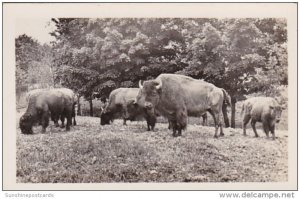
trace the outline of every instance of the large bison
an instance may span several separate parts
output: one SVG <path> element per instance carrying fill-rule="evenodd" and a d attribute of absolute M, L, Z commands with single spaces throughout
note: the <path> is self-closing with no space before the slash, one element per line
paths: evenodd
<path fill-rule="evenodd" d="M 101 125 L 105 125 L 110 123 L 115 116 L 116 114 L 121 113 L 121 116 L 124 120 L 124 124 L 126 124 L 126 120 L 130 120 L 132 121 L 138 118 L 143 117 L 147 120 L 148 130 L 153 129 L 155 125 L 156 120 L 152 118 L 148 118 L 147 115 L 144 114 L 144 110 L 140 107 L 132 103 L 136 98 L 139 91 L 139 89 L 137 88 L 119 88 L 114 90 L 110 93 L 108 103 L 105 107 L 101 115 Z"/>
<path fill-rule="evenodd" d="M 223 136 L 222 121 L 221 123 L 220 117 L 222 110 L 223 103 L 230 104 L 230 100 L 229 96 L 225 90 L 217 87 L 210 83 L 201 80 L 197 80 L 183 75 L 171 74 L 161 74 L 154 80 L 145 81 L 143 85 L 139 82 L 140 90 L 135 102 L 149 111 L 146 112 L 154 117 L 154 111 L 158 110 L 163 116 L 167 117 L 170 122 L 173 129 L 173 137 L 181 136 L 182 130 L 186 128 L 188 115 L 189 116 L 201 117 L 207 110 L 212 116 L 215 123 L 215 137 L 218 137 L 218 129 L 220 126 L 220 135 Z"/>
<path fill-rule="evenodd" d="M 50 88 L 52 89 L 47 88 L 45 89 L 37 89 L 29 91 L 26 96 L 26 100 L 28 104 L 30 103 L 28 103 L 31 98 L 35 98 L 43 92 L 47 92 L 51 90 L 53 92 L 60 91 L 58 92 L 63 92 L 64 94 L 65 95 L 74 101 L 73 106 L 72 116 L 73 120 L 73 125 L 76 125 L 76 114 L 75 110 L 76 102 L 76 96 L 74 92 L 70 89 L 66 88 Z M 62 113 L 62 114 L 54 112 L 51 112 L 51 119 L 54 123 L 57 128 L 59 126 L 58 121 L 60 119 L 62 123 L 60 128 L 64 128 L 64 121 L 66 116 Z M 40 124 L 41 126 L 41 122 L 39 122 Z"/>
<path fill-rule="evenodd" d="M 250 120 L 251 118 L 251 125 L 255 134 L 256 137 L 259 137 L 256 130 L 255 126 L 256 122 L 262 122 L 263 126 L 263 129 L 267 137 L 269 137 L 269 132 L 270 130 L 273 138 L 274 140 L 275 138 L 275 123 L 277 123 L 280 121 L 282 109 L 280 105 L 278 104 L 276 100 L 270 97 L 255 97 L 247 99 L 243 102 L 241 114 L 243 114 L 243 132 L 245 136 L 246 134 L 246 126 Z"/>
<path fill-rule="evenodd" d="M 47 127 L 49 123 L 49 117 L 51 116 L 55 123 L 57 122 L 59 117 L 63 118 L 67 117 L 66 131 L 70 130 L 70 126 L 72 122 L 72 117 L 74 113 L 74 108 L 75 102 L 73 98 L 69 95 L 72 91 L 68 89 L 69 91 L 65 93 L 66 89 L 46 89 L 35 93 L 29 97 L 28 106 L 26 111 L 24 115 L 20 119 L 19 125 L 22 133 L 25 134 L 33 134 L 32 126 L 37 123 L 42 125 L 43 129 L 42 131 L 45 132 Z M 75 117 L 74 120 L 76 123 Z"/>

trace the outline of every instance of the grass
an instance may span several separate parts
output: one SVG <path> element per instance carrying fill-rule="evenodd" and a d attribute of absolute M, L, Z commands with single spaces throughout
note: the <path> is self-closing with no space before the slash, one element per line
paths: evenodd
<path fill-rule="evenodd" d="M 155 132 L 147 132 L 145 121 L 135 122 L 128 122 L 127 126 L 122 125 L 123 120 L 115 120 L 113 125 L 101 126 L 99 118 L 91 117 L 77 117 L 78 126 L 72 127 L 70 132 L 54 127 L 52 121 L 45 134 L 41 134 L 41 127 L 36 127 L 33 135 L 23 135 L 17 128 L 17 182 L 28 183 L 89 183 L 112 182 L 280 182 L 288 180 L 288 130 L 278 130 L 276 134 L 277 140 L 267 139 L 260 129 L 258 129 L 260 137 L 254 139 L 252 130 L 248 129 L 248 136 L 244 137 L 241 129 L 225 128 L 225 136 L 217 139 L 213 138 L 214 132 L 214 127 L 204 127 L 195 123 L 188 126 L 182 137 L 173 138 L 171 132 L 167 128 L 167 124 L 161 123 L 157 124 Z"/>

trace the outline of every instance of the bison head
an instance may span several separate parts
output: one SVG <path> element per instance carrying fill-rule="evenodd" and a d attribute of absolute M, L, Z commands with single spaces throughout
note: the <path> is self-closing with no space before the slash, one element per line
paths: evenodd
<path fill-rule="evenodd" d="M 106 125 L 110 124 L 110 123 L 112 120 L 112 116 L 111 112 L 108 112 L 104 110 L 101 114 L 100 119 L 100 124 L 102 125 Z"/>
<path fill-rule="evenodd" d="M 281 118 L 282 109 L 284 109 L 280 106 L 270 106 L 270 113 L 272 118 L 274 118 L 276 123 L 279 123 Z"/>
<path fill-rule="evenodd" d="M 126 107 L 124 111 L 125 115 L 125 119 L 130 120 L 135 120 L 135 117 L 139 115 L 140 113 L 141 115 L 141 107 L 137 104 L 135 100 L 130 100 L 126 103 Z"/>
<path fill-rule="evenodd" d="M 27 114 L 25 113 L 20 119 L 19 124 L 21 131 L 24 134 L 33 134 L 32 127 L 34 123 L 34 119 L 32 115 L 31 114 Z"/>
<path fill-rule="evenodd" d="M 162 81 L 160 80 L 148 80 L 150 81 L 145 81 L 143 85 L 142 85 L 140 80 L 139 85 L 140 89 L 136 99 L 136 103 L 141 107 L 144 108 L 148 115 L 149 114 L 155 116 L 155 109 L 159 102 L 160 98 L 161 89 L 162 85 Z"/>

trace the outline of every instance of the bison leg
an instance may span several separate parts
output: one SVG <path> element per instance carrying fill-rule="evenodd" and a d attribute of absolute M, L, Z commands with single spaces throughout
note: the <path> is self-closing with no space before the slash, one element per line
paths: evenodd
<path fill-rule="evenodd" d="M 49 113 L 50 112 L 46 111 L 42 114 L 42 133 L 45 133 L 46 131 L 46 129 L 49 124 Z"/>
<path fill-rule="evenodd" d="M 222 121 L 221 123 L 220 118 L 219 120 L 220 134 L 220 136 L 224 136 L 223 128 Z"/>
<path fill-rule="evenodd" d="M 123 125 L 128 125 L 126 123 L 126 119 L 123 119 Z"/>
<path fill-rule="evenodd" d="M 156 117 L 152 118 L 151 117 L 151 121 L 150 126 L 152 131 L 154 131 L 154 129 L 156 122 Z"/>
<path fill-rule="evenodd" d="M 219 120 L 218 122 L 214 112 L 210 109 L 208 111 L 211 115 L 214 121 L 215 125 L 215 133 L 214 137 L 217 138 L 218 138 L 218 126 Z"/>
<path fill-rule="evenodd" d="M 267 122 L 263 122 L 263 129 L 267 137 L 268 139 L 269 137 L 269 130 L 270 132 L 269 124 Z"/>
<path fill-rule="evenodd" d="M 62 114 L 60 118 L 62 125 L 61 123 L 61 128 L 64 128 L 65 126 L 64 122 L 65 120 L 64 114 L 63 116 Z"/>
<path fill-rule="evenodd" d="M 173 131 L 173 135 L 172 133 L 173 137 L 183 136 L 182 135 L 182 128 L 179 126 L 181 125 L 179 125 L 174 122 L 173 124 L 172 122 Z"/>
<path fill-rule="evenodd" d="M 147 122 L 147 131 L 154 131 L 154 125 L 150 123 Z"/>
<path fill-rule="evenodd" d="M 173 128 L 173 135 L 172 133 L 173 137 L 177 137 L 177 135 L 176 128 Z"/>
<path fill-rule="evenodd" d="M 70 127 L 72 123 L 72 113 L 69 111 L 68 110 L 66 116 L 67 118 L 66 131 L 69 131 L 70 129 Z"/>
<path fill-rule="evenodd" d="M 77 124 L 75 117 L 74 115 L 73 117 L 73 125 L 76 126 Z"/>
<path fill-rule="evenodd" d="M 75 106 L 76 106 L 74 103 L 73 108 L 72 114 L 73 120 L 73 124 L 74 126 L 77 125 L 76 118 L 75 120 L 76 114 Z"/>
<path fill-rule="evenodd" d="M 186 128 L 187 124 L 187 113 L 186 109 L 181 109 L 183 110 L 179 110 L 176 114 L 176 123 L 175 123 L 177 131 L 178 131 L 178 136 L 181 136 L 182 134 L 182 130 Z"/>
<path fill-rule="evenodd" d="M 147 124 L 147 131 L 150 131 L 150 126 L 151 125 Z"/>
<path fill-rule="evenodd" d="M 52 112 L 51 117 L 51 119 L 54 123 L 56 128 L 57 127 L 59 126 L 58 122 L 59 116 L 57 114 L 53 114 Z"/>
<path fill-rule="evenodd" d="M 172 122 L 173 131 L 173 135 L 172 133 L 173 137 L 177 137 L 177 132 L 176 123 L 174 123 Z"/>
<path fill-rule="evenodd" d="M 206 113 L 202 115 L 203 122 L 202 123 L 203 126 L 207 126 L 207 113 Z"/>
<path fill-rule="evenodd" d="M 245 115 L 243 119 L 243 125 L 242 129 L 243 127 L 243 133 L 245 137 L 246 135 L 246 126 L 249 122 L 251 118 L 251 116 L 249 115 Z"/>
<path fill-rule="evenodd" d="M 182 129 L 180 128 L 178 128 L 178 136 L 182 136 Z"/>
<path fill-rule="evenodd" d="M 220 119 L 220 113 L 221 112 L 217 113 L 216 119 L 217 121 L 217 125 L 216 132 L 218 132 L 218 128 L 220 128 L 220 136 L 224 136 L 223 128 L 222 123 Z"/>
<path fill-rule="evenodd" d="M 148 131 L 151 131 L 149 130 L 154 131 L 155 124 L 150 123 L 149 125 L 148 123 Z"/>
<path fill-rule="evenodd" d="M 270 128 L 273 140 L 275 140 L 275 125 L 271 125 L 271 127 Z"/>
<path fill-rule="evenodd" d="M 155 124 L 156 122 L 156 118 L 152 118 L 152 117 L 146 115 L 145 117 L 147 124 L 147 131 L 151 131 L 150 130 L 154 131 Z"/>
<path fill-rule="evenodd" d="M 256 125 L 256 120 L 251 119 L 253 120 L 251 120 L 251 125 L 255 134 L 255 137 L 259 137 L 256 130 L 255 123 Z"/>
<path fill-rule="evenodd" d="M 172 133 L 173 137 L 177 137 L 177 128 L 176 121 L 172 120 L 168 120 L 170 121 L 170 126 L 171 126 L 173 130 L 173 135 Z"/>

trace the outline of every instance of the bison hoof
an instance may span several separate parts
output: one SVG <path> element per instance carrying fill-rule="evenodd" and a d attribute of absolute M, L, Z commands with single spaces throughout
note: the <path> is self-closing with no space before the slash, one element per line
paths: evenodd
<path fill-rule="evenodd" d="M 224 133 L 221 133 L 220 136 L 223 137 L 224 135 Z"/>
<path fill-rule="evenodd" d="M 218 138 L 218 135 L 214 135 L 214 138 Z"/>

